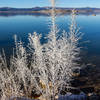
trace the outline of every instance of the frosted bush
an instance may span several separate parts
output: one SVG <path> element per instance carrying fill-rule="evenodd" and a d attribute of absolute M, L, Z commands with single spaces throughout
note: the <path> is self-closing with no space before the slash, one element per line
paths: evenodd
<path fill-rule="evenodd" d="M 29 38 L 28 36 L 29 42 L 28 46 L 29 51 L 28 52 L 21 41 L 17 42 L 17 39 L 15 35 L 15 41 L 16 47 L 15 52 L 11 58 L 9 67 L 7 66 L 6 61 L 4 57 L 0 56 L 0 84 L 1 96 L 1 100 L 3 100 L 6 98 L 13 96 L 18 96 L 16 97 L 23 96 L 29 98 L 33 98 L 32 92 L 41 95 L 39 99 L 49 100 L 53 100 L 57 99 L 63 89 L 67 88 L 71 88 L 71 86 L 70 82 L 73 77 L 75 69 L 81 69 L 77 63 L 79 59 L 80 47 L 78 47 L 78 42 L 81 37 L 81 33 L 79 31 L 79 27 L 78 29 L 76 24 L 75 17 L 75 12 L 73 9 L 71 17 L 71 23 L 69 27 L 69 33 L 64 30 L 62 31 L 61 36 L 58 36 L 59 31 L 59 27 L 58 29 L 56 23 L 55 4 L 55 0 L 50 0 L 52 1 L 51 18 L 51 22 L 52 22 L 49 34 L 47 43 L 41 44 L 40 40 L 42 35 L 38 35 L 35 31 L 33 34 L 29 34 Z"/>

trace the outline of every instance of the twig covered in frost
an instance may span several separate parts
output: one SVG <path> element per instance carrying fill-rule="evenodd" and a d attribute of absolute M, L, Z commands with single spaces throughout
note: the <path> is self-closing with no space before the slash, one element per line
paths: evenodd
<path fill-rule="evenodd" d="M 17 83 L 15 84 L 19 84 L 18 87 L 19 85 L 18 89 L 19 87 L 19 91 L 18 91 L 20 95 L 27 96 L 28 98 L 31 94 L 33 88 L 33 84 L 31 82 L 31 71 L 28 66 L 27 55 L 26 49 L 23 47 L 23 43 L 21 41 L 17 42 L 17 40 L 15 36 L 16 51 L 15 49 L 16 52 L 11 60 L 11 67 L 10 65 L 11 69 L 10 67 L 11 73 L 12 71 L 14 75 Z"/>
<path fill-rule="evenodd" d="M 19 85 L 15 83 L 15 79 L 13 78 L 16 78 L 12 75 L 14 74 L 12 73 L 7 65 L 6 58 L 5 56 L 1 56 L 0 54 L 0 89 L 1 93 L 0 97 L 1 95 L 1 100 L 5 100 L 8 96 L 8 98 L 13 95 L 17 95 L 18 94 L 18 90 L 17 85 L 19 88 Z"/>

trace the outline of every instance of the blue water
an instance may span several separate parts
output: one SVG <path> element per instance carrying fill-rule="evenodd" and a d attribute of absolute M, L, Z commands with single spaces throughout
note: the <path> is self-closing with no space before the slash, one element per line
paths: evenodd
<path fill-rule="evenodd" d="M 20 39 L 26 44 L 28 43 L 27 36 L 28 38 L 28 33 L 33 33 L 35 31 L 42 34 L 43 37 L 46 36 L 48 33 L 50 29 L 49 30 L 50 24 L 50 17 L 48 16 L 39 16 L 23 15 L 20 15 L 16 16 L 10 16 L 8 17 L 4 16 L 0 16 L 0 51 L 3 48 L 8 56 L 9 55 L 12 53 L 12 49 L 14 46 L 14 38 L 13 38 L 15 34 L 19 37 L 17 38 Z M 81 41 L 80 40 L 80 45 L 83 47 L 82 50 L 81 54 L 82 60 L 84 63 L 91 63 L 98 66 L 100 65 L 100 15 L 95 16 L 89 15 L 90 16 L 84 15 L 78 15 L 77 14 L 76 19 L 78 26 L 80 26 L 81 29 L 79 30 L 84 34 Z M 67 30 L 68 32 L 68 26 L 70 22 L 70 15 L 64 15 L 57 17 L 57 23 L 58 27 L 62 30 Z M 42 37 L 42 43 L 44 40 Z"/>

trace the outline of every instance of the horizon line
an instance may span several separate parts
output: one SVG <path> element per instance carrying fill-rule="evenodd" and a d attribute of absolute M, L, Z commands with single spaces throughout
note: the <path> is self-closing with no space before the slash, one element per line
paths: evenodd
<path fill-rule="evenodd" d="M 1 8 L 28 8 L 26 9 L 31 8 L 37 8 L 40 7 L 38 8 L 48 7 L 52 7 L 50 6 L 41 6 L 29 7 L 16 7 L 4 6 L 5 7 L 0 7 Z M 100 7 L 64 7 L 58 6 L 55 8 L 100 8 Z"/>

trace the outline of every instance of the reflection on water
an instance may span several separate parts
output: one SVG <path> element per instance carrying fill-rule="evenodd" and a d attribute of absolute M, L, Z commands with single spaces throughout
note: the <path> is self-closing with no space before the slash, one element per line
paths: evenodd
<path fill-rule="evenodd" d="M 12 53 L 12 49 L 14 46 L 14 41 L 13 37 L 16 33 L 18 37 L 18 38 L 22 40 L 26 44 L 28 43 L 27 36 L 28 38 L 28 33 L 31 33 L 35 31 L 39 33 L 42 33 L 42 36 L 45 37 L 45 35 L 47 35 L 49 31 L 49 27 L 48 22 L 50 25 L 50 17 L 45 15 L 19 15 L 15 16 L 4 15 L 0 16 L 0 51 L 3 47 L 7 55 L 10 55 Z M 86 15 L 84 15 L 80 14 L 82 15 L 77 15 L 77 20 L 78 26 L 82 27 L 81 28 L 81 32 L 85 33 L 84 34 L 84 35 L 81 41 L 80 40 L 80 44 L 83 48 L 82 49 L 81 57 L 82 55 L 82 62 L 84 62 L 90 64 L 94 66 L 100 66 L 100 16 L 98 13 L 96 16 L 90 15 L 92 14 Z M 70 15 L 62 15 L 57 17 L 57 21 L 58 27 L 60 27 L 63 31 L 63 29 L 68 30 L 68 26 L 70 22 Z M 43 38 L 42 37 L 41 42 L 44 42 L 44 38 Z M 3 17 L 5 16 L 10 16 L 8 17 Z"/>

